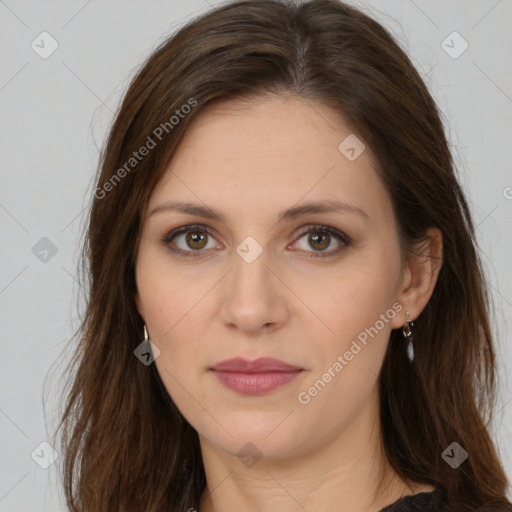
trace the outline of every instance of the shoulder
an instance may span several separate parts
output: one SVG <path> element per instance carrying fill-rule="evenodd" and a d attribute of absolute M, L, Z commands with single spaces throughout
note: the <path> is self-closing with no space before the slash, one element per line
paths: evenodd
<path fill-rule="evenodd" d="M 379 512 L 449 512 L 446 499 L 444 493 L 441 488 L 437 487 L 433 491 L 419 493 L 414 495 L 404 496 L 393 503 L 380 510 Z M 475 512 L 512 512 L 512 505 L 508 506 L 497 506 L 483 505 L 479 508 L 475 508 Z"/>
<path fill-rule="evenodd" d="M 421 492 L 417 494 L 403 497 L 382 509 L 378 512 L 444 512 L 446 509 L 445 505 L 446 505 L 444 494 L 440 488 L 436 488 L 432 491 L 428 492 Z"/>

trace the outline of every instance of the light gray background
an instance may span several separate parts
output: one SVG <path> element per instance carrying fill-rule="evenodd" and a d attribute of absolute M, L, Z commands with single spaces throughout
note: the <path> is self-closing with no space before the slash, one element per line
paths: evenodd
<path fill-rule="evenodd" d="M 75 279 L 84 208 L 89 202 L 98 155 L 113 114 L 133 72 L 157 44 L 190 17 L 204 12 L 219 2 L 201 0 L 145 1 L 40 1 L 0 0 L 0 108 L 1 151 L 0 214 L 2 249 L 0 292 L 2 355 L 0 362 L 0 512 L 64 511 L 57 462 L 44 470 L 31 457 L 31 453 L 52 434 L 57 420 L 56 405 L 62 382 L 56 360 L 77 325 L 76 304 L 80 293 Z M 512 18 L 511 0 L 385 0 L 360 4 L 393 31 L 419 68 L 445 116 L 446 129 L 472 206 L 497 312 L 494 323 L 501 377 L 499 403 L 491 428 L 508 474 L 512 478 L 512 391 L 509 376 L 512 366 L 511 332 L 512 318 L 512 285 L 510 259 L 512 252 L 512 175 L 511 171 L 512 123 L 512 36 L 509 29 Z M 470 44 L 467 50 L 455 60 L 447 54 L 440 44 L 455 30 Z M 40 57 L 30 45 L 45 30 L 58 42 L 58 48 L 47 60 Z M 58 248 L 56 254 L 43 263 L 32 251 L 33 246 L 45 236 Z M 36 452 L 43 461 L 50 451 L 43 447 Z M 448 40 L 456 52 L 461 42 Z M 43 410 L 43 392 L 47 403 Z"/>

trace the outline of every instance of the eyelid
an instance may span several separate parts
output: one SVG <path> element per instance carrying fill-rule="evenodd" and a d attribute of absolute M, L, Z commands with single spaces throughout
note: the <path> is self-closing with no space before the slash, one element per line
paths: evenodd
<path fill-rule="evenodd" d="M 200 250 L 195 251 L 193 250 L 185 250 L 175 247 L 171 247 L 171 243 L 173 239 L 180 235 L 185 234 L 191 231 L 201 231 L 206 233 L 208 237 L 210 237 L 217 241 L 211 232 L 209 227 L 204 225 L 196 224 L 188 224 L 190 225 L 185 225 L 170 231 L 162 238 L 162 242 L 173 252 L 185 256 L 190 256 L 195 257 L 200 256 L 206 251 Z"/>
<path fill-rule="evenodd" d="M 335 256 L 346 247 L 351 246 L 352 240 L 349 236 L 335 228 L 321 224 L 310 224 L 302 228 L 301 231 L 290 245 L 294 244 L 310 232 L 323 232 L 335 237 L 342 243 L 342 246 L 336 249 L 323 251 L 306 251 L 310 257 L 324 257 Z"/>
<path fill-rule="evenodd" d="M 335 228 L 321 224 L 310 224 L 302 227 L 300 233 L 295 238 L 293 242 L 286 247 L 288 248 L 309 233 L 314 232 L 323 232 L 335 237 L 343 244 L 340 248 L 332 250 L 322 251 L 306 251 L 310 257 L 325 257 L 337 255 L 344 247 L 348 247 L 353 241 L 349 236 Z M 217 241 L 215 237 L 208 226 L 197 224 L 188 224 L 172 230 L 162 238 L 162 242 L 167 246 L 175 253 L 187 256 L 200 256 L 207 251 L 201 250 L 184 250 L 175 247 L 170 248 L 171 242 L 175 237 L 195 230 L 204 232 L 210 237 Z"/>
<path fill-rule="evenodd" d="M 165 235 L 162 240 L 165 242 L 169 242 L 178 235 L 186 233 L 190 231 L 194 231 L 194 230 L 206 232 L 208 235 L 213 237 L 212 233 L 210 232 L 210 228 L 204 225 L 196 224 L 189 224 L 177 228 L 172 230 Z"/>

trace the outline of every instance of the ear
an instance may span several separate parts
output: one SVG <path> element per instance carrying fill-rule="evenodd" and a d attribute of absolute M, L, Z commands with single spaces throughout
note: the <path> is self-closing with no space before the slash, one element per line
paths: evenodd
<path fill-rule="evenodd" d="M 415 320 L 420 314 L 427 304 L 434 290 L 442 264 L 443 254 L 443 242 L 441 232 L 436 228 L 429 228 L 426 233 L 425 239 L 415 244 L 412 251 L 408 256 L 408 260 L 405 265 L 403 275 L 398 301 L 403 307 L 401 314 L 394 317 L 390 325 L 394 329 L 402 327 L 406 320 L 406 311 L 409 312 L 411 319 Z"/>

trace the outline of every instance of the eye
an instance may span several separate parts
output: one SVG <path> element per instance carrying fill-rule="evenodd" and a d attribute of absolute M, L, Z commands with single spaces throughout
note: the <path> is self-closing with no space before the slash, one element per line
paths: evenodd
<path fill-rule="evenodd" d="M 316 225 L 312 226 L 308 226 L 301 232 L 294 245 L 298 244 L 300 249 L 312 253 L 308 256 L 315 257 L 323 257 L 332 256 L 339 253 L 342 249 L 350 245 L 351 239 L 345 234 L 333 228 L 322 225 Z M 325 251 L 333 245 L 334 238 L 334 250 Z M 302 247 L 299 246 L 302 242 Z M 311 252 L 310 248 L 314 249 Z"/>
<path fill-rule="evenodd" d="M 171 232 L 163 238 L 164 244 L 168 246 L 171 251 L 187 256 L 200 256 L 203 249 L 211 249 L 217 247 L 219 245 L 213 237 L 205 227 L 197 225 L 193 225 L 189 226 L 185 226 Z"/>
<path fill-rule="evenodd" d="M 305 227 L 296 240 L 288 247 L 299 245 L 299 249 L 309 252 L 311 257 L 324 257 L 333 256 L 337 254 L 343 249 L 351 244 L 351 239 L 345 234 L 333 228 L 322 225 L 311 225 Z M 189 225 L 173 230 L 161 240 L 172 252 L 185 256 L 200 256 L 204 253 L 203 249 L 213 249 L 221 246 L 211 234 L 206 227 L 199 225 Z"/>

